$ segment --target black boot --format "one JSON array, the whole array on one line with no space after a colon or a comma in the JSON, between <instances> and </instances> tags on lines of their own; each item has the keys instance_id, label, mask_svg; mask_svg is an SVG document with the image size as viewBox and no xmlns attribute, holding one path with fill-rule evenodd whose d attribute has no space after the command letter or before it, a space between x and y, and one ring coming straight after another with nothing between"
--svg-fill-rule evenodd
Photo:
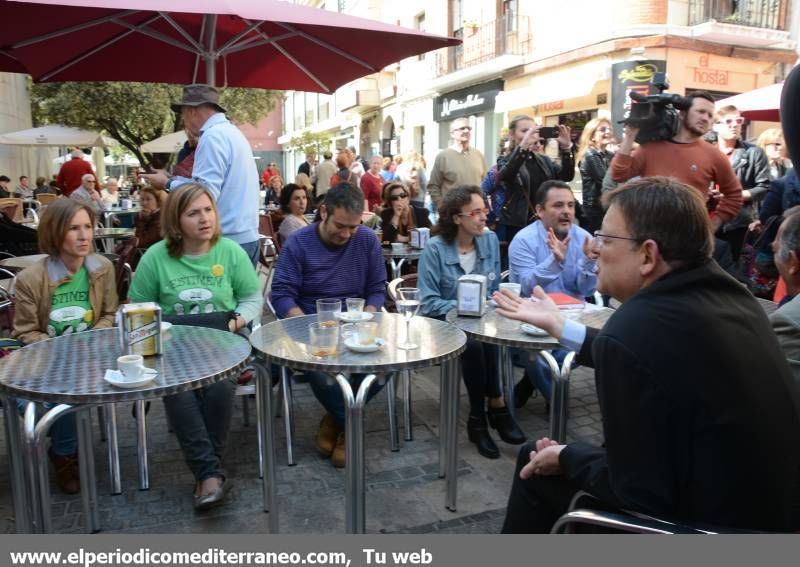
<instances>
[{"instance_id":1,"label":"black boot","mask_svg":"<svg viewBox=\"0 0 800 567\"><path fill-rule=\"evenodd\" d=\"M476 444L479 454L490 459L495 459L499 458L500 454L499 450L489 434L485 416L477 417L469 415L467 426L468 437L470 441Z\"/></svg>"},{"instance_id":2,"label":"black boot","mask_svg":"<svg viewBox=\"0 0 800 567\"><path fill-rule=\"evenodd\" d=\"M524 443L527 439L525 435L519 427L507 406L505 406L501 408L488 408L488 421L492 428L496 429L502 440L509 444L518 445Z\"/></svg>"},{"instance_id":3,"label":"black boot","mask_svg":"<svg viewBox=\"0 0 800 567\"><path fill-rule=\"evenodd\" d=\"M526 370L519 382L514 386L514 407L517 409L524 407L527 402L533 395L536 391L536 389L529 377Z\"/></svg>"}]
</instances>

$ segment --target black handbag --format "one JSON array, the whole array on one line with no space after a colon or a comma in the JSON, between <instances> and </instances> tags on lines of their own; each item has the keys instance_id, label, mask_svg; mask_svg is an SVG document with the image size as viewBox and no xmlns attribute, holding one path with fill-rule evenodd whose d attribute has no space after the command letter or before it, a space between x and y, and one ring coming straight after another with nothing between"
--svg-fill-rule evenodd
<instances>
[{"instance_id":1,"label":"black handbag","mask_svg":"<svg viewBox=\"0 0 800 567\"><path fill-rule=\"evenodd\" d=\"M182 325L202 327L228 331L230 331L229 324L231 313L226 311L209 313L163 315L161 320L177 325Z\"/></svg>"}]
</instances>

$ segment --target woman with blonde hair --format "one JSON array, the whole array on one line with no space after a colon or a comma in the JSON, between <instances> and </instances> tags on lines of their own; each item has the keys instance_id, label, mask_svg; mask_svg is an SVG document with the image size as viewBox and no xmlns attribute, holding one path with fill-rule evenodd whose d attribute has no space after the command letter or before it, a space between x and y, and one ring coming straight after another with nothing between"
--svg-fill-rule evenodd
<instances>
[{"instance_id":1,"label":"woman with blonde hair","mask_svg":"<svg viewBox=\"0 0 800 567\"><path fill-rule=\"evenodd\" d=\"M205 326L226 328L232 332L240 331L261 312L262 302L259 280L248 255L239 244L222 236L217 208L210 190L199 184L188 183L171 192L164 206L161 219L164 239L150 247L139 262L129 293L133 302L158 302L165 316L188 315L207 315ZM204 510L217 504L225 498L231 484L221 467L230 426L236 382L233 378L191 391L165 397L164 402L167 415L183 451L185 460L195 479L193 498L195 510Z\"/></svg>"},{"instance_id":2,"label":"woman with blonde hair","mask_svg":"<svg viewBox=\"0 0 800 567\"><path fill-rule=\"evenodd\" d=\"M609 144L614 141L612 125L608 119L599 117L591 120L585 125L580 140L576 158L582 178L582 206L584 218L581 226L591 234L600 228L604 214L604 210L601 204L602 186L603 181L614 154L607 150Z\"/></svg>"},{"instance_id":3,"label":"woman with blonde hair","mask_svg":"<svg viewBox=\"0 0 800 567\"><path fill-rule=\"evenodd\" d=\"M758 138L756 145L764 151L768 159L770 171L770 179L774 180L785 175L788 169L786 162L785 145L782 130L779 128L773 128L765 130Z\"/></svg>"}]
</instances>

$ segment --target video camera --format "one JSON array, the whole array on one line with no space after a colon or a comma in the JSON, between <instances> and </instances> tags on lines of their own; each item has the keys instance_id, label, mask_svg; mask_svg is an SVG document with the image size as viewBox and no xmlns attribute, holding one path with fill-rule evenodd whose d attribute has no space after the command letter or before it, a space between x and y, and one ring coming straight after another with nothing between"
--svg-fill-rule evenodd
<instances>
[{"instance_id":1,"label":"video camera","mask_svg":"<svg viewBox=\"0 0 800 567\"><path fill-rule=\"evenodd\" d=\"M643 144L653 141L670 139L677 134L680 122L678 111L688 109L691 105L691 101L683 96L663 92L670 87L665 72L655 73L650 84L658 89L658 94L644 95L638 92L632 91L628 94L634 103L631 107L629 116L620 122L640 129L636 137L636 143Z\"/></svg>"}]
</instances>

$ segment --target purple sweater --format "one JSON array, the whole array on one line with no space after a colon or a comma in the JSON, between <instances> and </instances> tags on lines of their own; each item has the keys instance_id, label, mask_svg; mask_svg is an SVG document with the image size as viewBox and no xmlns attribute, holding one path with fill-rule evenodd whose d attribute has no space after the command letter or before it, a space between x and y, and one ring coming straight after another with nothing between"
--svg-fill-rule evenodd
<instances>
[{"instance_id":1,"label":"purple sweater","mask_svg":"<svg viewBox=\"0 0 800 567\"><path fill-rule=\"evenodd\" d=\"M293 233L281 249L273 278L271 290L271 300L279 317L283 318L291 308L298 307L306 314L316 313L316 299L357 297L364 298L367 304L379 309L383 306L386 292L386 270L379 241L368 228L360 226L344 246L332 249L323 244L317 232L318 223L314 223Z\"/></svg>"}]
</instances>

